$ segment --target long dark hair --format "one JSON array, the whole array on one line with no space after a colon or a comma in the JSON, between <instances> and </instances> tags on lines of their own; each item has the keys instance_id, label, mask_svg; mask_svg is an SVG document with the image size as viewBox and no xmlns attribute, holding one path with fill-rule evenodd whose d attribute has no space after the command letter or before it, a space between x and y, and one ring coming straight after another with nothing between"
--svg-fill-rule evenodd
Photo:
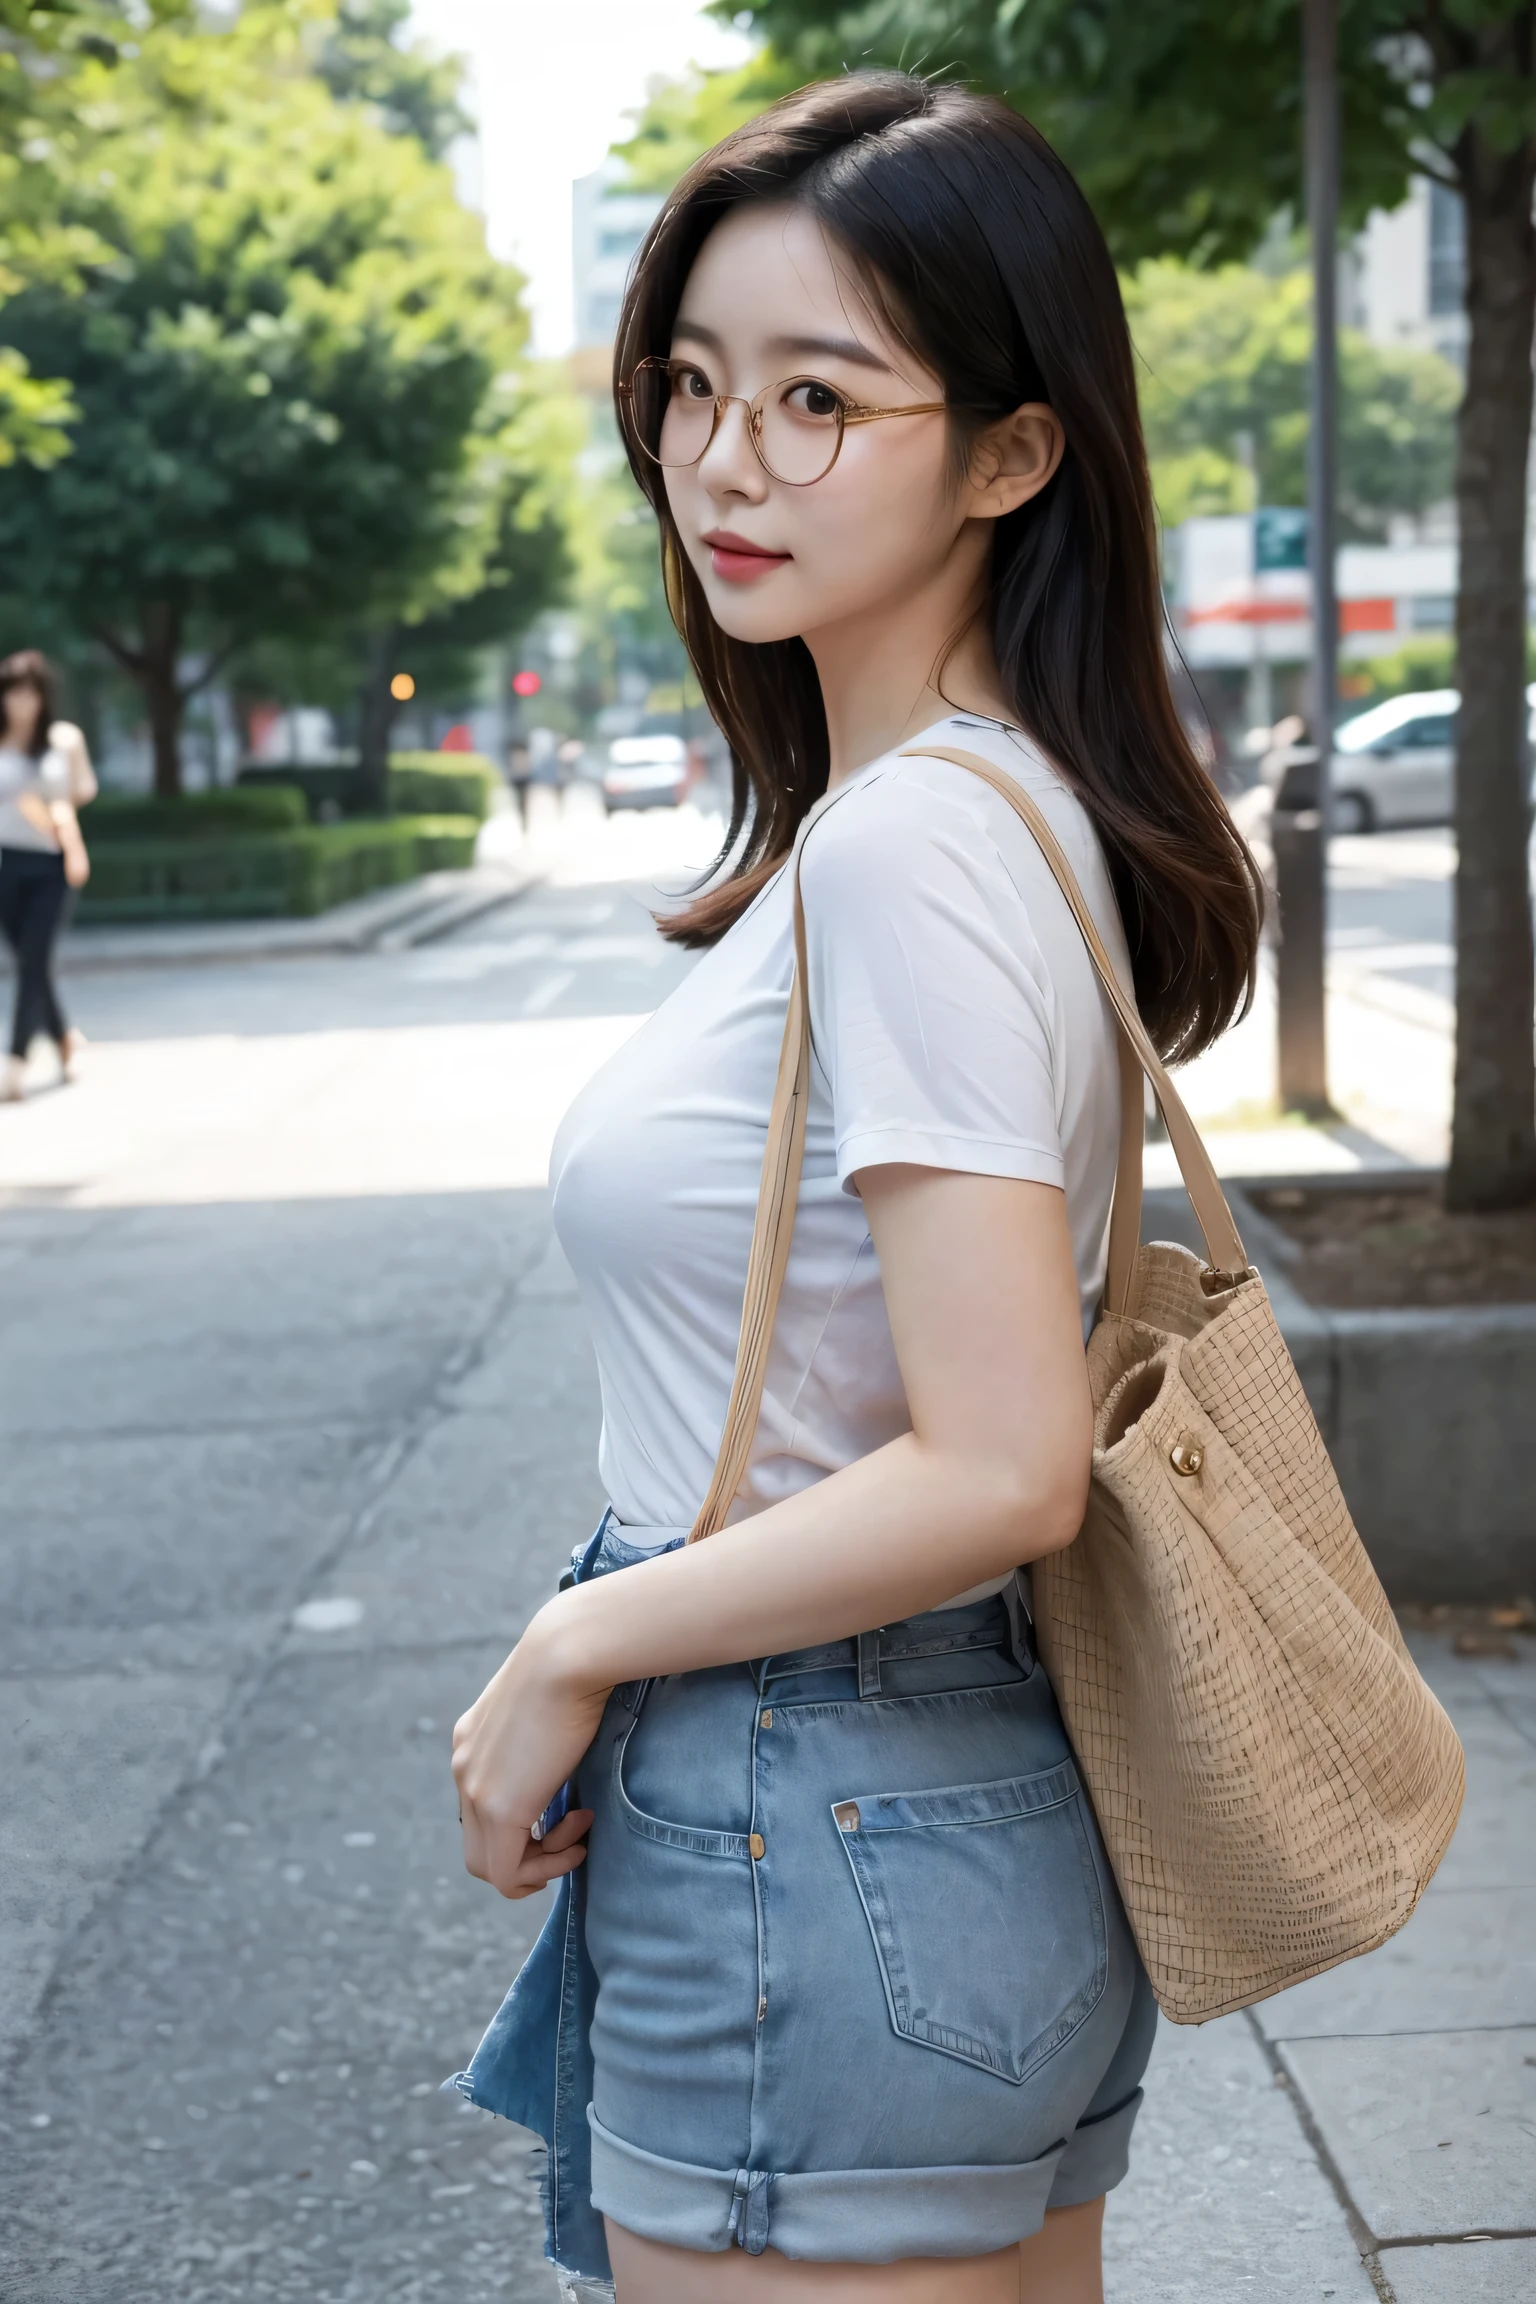
<instances>
[{"instance_id":1,"label":"long dark hair","mask_svg":"<svg viewBox=\"0 0 1536 2304\"><path fill-rule=\"evenodd\" d=\"M616 388L645 355L666 355L686 279L706 236L726 212L746 202L791 203L813 215L856 263L873 298L909 347L943 381L956 450L962 457L978 432L1027 400L1048 401L1062 422L1067 444L1060 470L1039 496L995 524L989 606L996 660L1014 713L1090 810L1106 851L1131 951L1141 1014L1163 1053L1188 1058L1209 1044L1251 995L1261 909L1261 878L1181 727L1169 688L1152 503L1127 322L1106 243L1075 181L1040 133L1001 101L894 72L867 72L798 91L728 137L686 173L649 232L626 295L615 346ZM665 932L687 944L716 941L782 861L829 774L828 734L816 671L802 640L753 645L731 639L716 625L669 513L661 470L640 450L628 399L616 396L632 470L658 515L668 601L710 709L732 749L734 870L668 921Z\"/></svg>"},{"instance_id":2,"label":"long dark hair","mask_svg":"<svg viewBox=\"0 0 1536 2304\"><path fill-rule=\"evenodd\" d=\"M40 694L40 707L32 739L28 748L31 757L41 759L49 748L51 728L56 716L56 678L50 661L38 650L25 648L0 660L0 712L6 694L14 687L31 686Z\"/></svg>"}]
</instances>

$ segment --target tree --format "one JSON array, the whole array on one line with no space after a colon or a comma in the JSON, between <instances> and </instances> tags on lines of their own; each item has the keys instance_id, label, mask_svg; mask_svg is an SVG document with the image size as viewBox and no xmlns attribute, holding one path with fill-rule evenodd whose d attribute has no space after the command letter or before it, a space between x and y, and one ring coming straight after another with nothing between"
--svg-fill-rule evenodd
<instances>
[{"instance_id":1,"label":"tree","mask_svg":"<svg viewBox=\"0 0 1536 2304\"><path fill-rule=\"evenodd\" d=\"M436 56L421 42L402 47L398 36L410 17L409 0L343 0L333 23L317 53L316 70L338 101L363 103L372 108L380 125L390 133L411 136L432 159L443 159L456 139L469 132L473 125L460 100L462 65L457 58Z\"/></svg>"},{"instance_id":2,"label":"tree","mask_svg":"<svg viewBox=\"0 0 1536 2304\"><path fill-rule=\"evenodd\" d=\"M360 779L376 796L386 788L389 737L397 706L391 684L398 654L405 644L418 691L469 686L476 651L512 639L560 594L570 571L560 512L546 479L533 477L550 440L535 441L544 394L495 391L482 414L461 492L461 549L408 606L388 613L356 639ZM319 54L318 69L339 101L364 105L387 132L409 140L437 160L472 125L460 102L461 62L435 56L420 42L403 49L397 38L409 15L409 0L346 0Z\"/></svg>"},{"instance_id":3,"label":"tree","mask_svg":"<svg viewBox=\"0 0 1536 2304\"><path fill-rule=\"evenodd\" d=\"M1141 404L1159 513L1169 526L1195 513L1247 512L1259 503L1300 506L1305 503L1306 377L1312 335L1310 283L1305 272L1270 273L1236 265L1201 271L1175 259L1145 261L1124 283L1127 311L1138 356ZM1420 513L1450 497L1454 480L1455 412L1462 385L1454 367L1438 355L1378 348L1358 333L1343 331L1340 346L1340 529L1349 540L1383 540L1392 514Z\"/></svg>"},{"instance_id":4,"label":"tree","mask_svg":"<svg viewBox=\"0 0 1536 2304\"><path fill-rule=\"evenodd\" d=\"M478 582L476 517L463 500L480 414L495 378L514 369L524 334L519 275L487 258L479 224L456 204L448 176L411 140L387 134L359 106L339 104L307 67L303 8L252 4L223 32L151 27L131 60L86 67L79 96L91 132L63 185L59 215L81 250L72 280L42 267L0 311L0 342L69 385L79 409L71 453L46 471L16 467L0 481L0 550L49 605L99 642L141 687L152 734L157 791L180 789L179 725L187 699L246 640L394 621Z\"/></svg>"},{"instance_id":5,"label":"tree","mask_svg":"<svg viewBox=\"0 0 1536 2304\"><path fill-rule=\"evenodd\" d=\"M396 667L410 671L419 694L461 697L472 684L476 658L485 648L512 643L539 613L565 596L573 571L568 539L572 469L572 432L544 379L521 375L500 380L482 410L461 492L464 521L461 550L417 596L409 615L361 635L362 678L359 684L360 761L378 777L387 774L388 741L395 708L389 678Z\"/></svg>"},{"instance_id":6,"label":"tree","mask_svg":"<svg viewBox=\"0 0 1536 2304\"><path fill-rule=\"evenodd\" d=\"M73 107L77 69L82 61L116 62L119 44L132 30L123 14L106 0L71 0L57 7L38 0L0 0L0 301L22 284L13 264L21 256L34 269L45 263L67 266L69 253L56 228L54 158L60 138L68 142L79 134ZM64 380L34 377L23 355L8 347L0 353L0 469L21 459L41 468L67 454L75 404ZM170 0L158 0L153 14L164 18L180 11Z\"/></svg>"},{"instance_id":7,"label":"tree","mask_svg":"<svg viewBox=\"0 0 1536 2304\"><path fill-rule=\"evenodd\" d=\"M1457 435L1459 752L1457 811L1457 1048L1448 1205L1492 1210L1536 1201L1536 986L1527 867L1529 832L1524 702L1525 546L1536 288L1536 0L1341 0L1339 27L1345 225L1400 200L1416 167L1458 192L1466 221L1468 348ZM860 62L949 70L1002 93L1037 122L1075 169L1121 263L1175 253L1206 264L1249 254L1280 210L1300 208L1300 0L920 0L877 0L841 9L818 0L759 0L745 12L800 80ZM714 12L742 20L737 0L715 0Z\"/></svg>"},{"instance_id":8,"label":"tree","mask_svg":"<svg viewBox=\"0 0 1536 2304\"><path fill-rule=\"evenodd\" d=\"M636 113L633 134L613 148L625 166L626 183L636 191L667 193L697 156L763 110L771 101L801 85L806 75L781 62L770 49L729 70L694 67L678 79L662 77L652 83L646 104Z\"/></svg>"}]
</instances>

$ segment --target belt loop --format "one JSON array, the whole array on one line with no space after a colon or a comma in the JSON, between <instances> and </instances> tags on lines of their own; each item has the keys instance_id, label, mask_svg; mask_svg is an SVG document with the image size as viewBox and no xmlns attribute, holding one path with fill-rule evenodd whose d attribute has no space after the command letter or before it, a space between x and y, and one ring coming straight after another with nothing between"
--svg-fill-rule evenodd
<instances>
[{"instance_id":1,"label":"belt loop","mask_svg":"<svg viewBox=\"0 0 1536 2304\"><path fill-rule=\"evenodd\" d=\"M881 1693L880 1650L880 1631L862 1632L857 1637L857 1656L858 1690L861 1699L878 1697Z\"/></svg>"},{"instance_id":2,"label":"belt loop","mask_svg":"<svg viewBox=\"0 0 1536 2304\"><path fill-rule=\"evenodd\" d=\"M1023 1571L1016 1571L999 1595L1007 1617L1012 1655L1027 1679L1032 1674L1037 1660L1032 1621Z\"/></svg>"}]
</instances>

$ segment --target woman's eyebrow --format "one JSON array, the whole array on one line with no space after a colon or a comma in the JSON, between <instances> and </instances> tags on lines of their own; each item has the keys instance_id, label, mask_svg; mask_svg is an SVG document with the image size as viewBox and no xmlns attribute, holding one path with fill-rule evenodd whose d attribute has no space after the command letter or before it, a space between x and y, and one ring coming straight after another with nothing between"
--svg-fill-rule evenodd
<instances>
[{"instance_id":1,"label":"woman's eyebrow","mask_svg":"<svg viewBox=\"0 0 1536 2304\"><path fill-rule=\"evenodd\" d=\"M876 353L853 338L802 336L780 336L769 340L769 348L778 353L797 356L816 355L835 357L888 374L894 373L889 364Z\"/></svg>"},{"instance_id":2,"label":"woman's eyebrow","mask_svg":"<svg viewBox=\"0 0 1536 2304\"><path fill-rule=\"evenodd\" d=\"M812 356L835 357L888 374L896 373L881 357L853 338L781 335L768 340L767 348L777 356L800 357ZM718 352L725 350L721 338L707 326L680 315L673 325L673 339L685 338Z\"/></svg>"}]
</instances>

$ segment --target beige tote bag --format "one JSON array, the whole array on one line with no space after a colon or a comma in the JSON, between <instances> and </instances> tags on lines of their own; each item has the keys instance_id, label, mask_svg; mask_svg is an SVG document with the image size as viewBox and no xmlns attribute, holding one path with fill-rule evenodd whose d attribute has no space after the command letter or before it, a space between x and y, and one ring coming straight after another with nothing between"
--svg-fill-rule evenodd
<instances>
[{"instance_id":1,"label":"beige tote bag","mask_svg":"<svg viewBox=\"0 0 1536 2304\"><path fill-rule=\"evenodd\" d=\"M1032 798L979 755L925 746L904 756L943 759L981 776L1029 826L1071 908L1119 1022L1123 1119L1103 1311L1087 1348L1096 1425L1089 1509L1073 1544L1032 1564L1038 1638L1158 2001L1171 2019L1190 2024L1252 2003L1380 1944L1407 1920L1447 1847L1463 1800L1464 1764L1457 1736L1411 1661L1346 1505L1259 1276L1251 1270L1208 1155L1104 948L1068 861ZM721 1526L748 1464L795 1213L810 1075L805 933L796 881L796 962L764 1163L733 1389L715 1475L689 1542ZM1205 1241L1207 1264L1177 1245L1140 1245L1144 1074L1151 1080Z\"/></svg>"}]
</instances>

